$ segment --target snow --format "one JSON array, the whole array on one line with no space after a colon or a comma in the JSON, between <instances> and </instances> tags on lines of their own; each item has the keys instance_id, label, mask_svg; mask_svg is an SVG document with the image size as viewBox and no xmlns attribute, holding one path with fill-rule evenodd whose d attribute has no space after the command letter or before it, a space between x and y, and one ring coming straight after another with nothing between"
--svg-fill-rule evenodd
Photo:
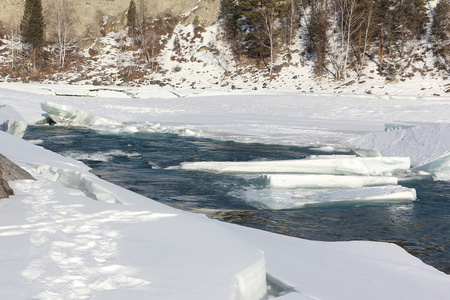
<instances>
[{"instance_id":1,"label":"snow","mask_svg":"<svg viewBox=\"0 0 450 300\"><path fill-rule=\"evenodd\" d=\"M211 299L212 294L216 299L261 299L265 294L265 260L260 249L246 243L220 224L212 222L205 217L183 212L170 208L99 179L85 169L77 168L78 162L55 154L1 132L1 151L32 173L38 181L13 181L15 196L1 201L1 218L0 235L8 247L2 247L0 258L3 269L7 268L1 282L8 282L1 293L3 298L84 299L94 297L100 298L123 297L131 287L136 298L146 298L149 294L158 299L184 299L188 294L197 299ZM50 156L57 158L59 167L50 167L46 165ZM21 263L15 264L8 263L12 256ZM87 197L94 195L99 202ZM101 201L114 198L118 201ZM27 151L16 151L27 147ZM13 219L11 213L17 215Z\"/></svg>"},{"instance_id":2,"label":"snow","mask_svg":"<svg viewBox=\"0 0 450 300\"><path fill-rule=\"evenodd\" d=\"M187 299L263 299L268 296L266 284L273 285L271 290L282 299L446 299L450 291L450 276L427 265L394 244L370 242L317 242L283 236L211 220L202 215L179 211L104 181L89 172L89 168L76 160L56 154L6 133L0 132L0 152L31 173L38 180L11 182L16 195L0 201L0 264L3 271L0 276L0 297L7 299L125 299ZM265 176L272 181L284 178L292 188L274 186L261 190L245 191L250 202L271 198L272 202L258 203L279 209L335 201L414 201L416 191L398 185L397 175L406 176L428 172L436 177L448 171L449 99L442 97L438 100L406 96L306 94L287 92L206 90L192 94L192 90L149 87L127 88L127 93L117 92L120 98L101 93L92 94L92 86L13 84L0 83L0 105L9 105L28 123L38 123L50 115L63 124L88 125L95 129L113 132L165 132L226 140L308 146L327 151L334 149L347 150L358 139L367 139L361 149L355 152L367 157L318 156L307 159L307 174L271 174L294 163L272 162L274 168L268 171L265 162L249 162L239 172L258 166L257 173L236 176ZM422 142L401 144L417 131L421 133ZM387 155L382 147L387 135L394 135ZM384 132L385 124L392 124L399 129ZM298 182L309 182L310 186L298 188ZM226 168L236 164L225 161ZM107 159L108 153L96 159ZM58 94L87 96L57 96Z\"/></svg>"}]
</instances>

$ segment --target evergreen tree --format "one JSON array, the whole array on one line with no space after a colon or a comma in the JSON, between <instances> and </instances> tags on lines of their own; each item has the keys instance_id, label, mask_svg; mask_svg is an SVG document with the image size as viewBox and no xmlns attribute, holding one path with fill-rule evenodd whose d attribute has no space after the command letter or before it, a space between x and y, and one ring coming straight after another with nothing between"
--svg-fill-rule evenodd
<instances>
[{"instance_id":1,"label":"evergreen tree","mask_svg":"<svg viewBox=\"0 0 450 300\"><path fill-rule=\"evenodd\" d=\"M240 7L241 17L238 21L238 24L243 32L244 36L244 51L249 57L256 58L262 61L269 56L273 59L275 46L274 42L277 38L278 32L276 28L280 13L280 2L276 0L241 0L239 3Z\"/></svg>"},{"instance_id":2,"label":"evergreen tree","mask_svg":"<svg viewBox=\"0 0 450 300\"><path fill-rule=\"evenodd\" d=\"M31 45L32 49L31 50L32 56L33 70L36 71L36 54L41 48L44 43L44 28L45 26L44 21L42 4L41 0L25 0L24 12L23 17L20 25L20 29L23 42Z\"/></svg>"},{"instance_id":3,"label":"evergreen tree","mask_svg":"<svg viewBox=\"0 0 450 300\"><path fill-rule=\"evenodd\" d=\"M288 0L283 3L281 3L280 8L280 17L283 28L284 40L286 44L291 45L293 41L297 31L300 26L301 13L299 0Z\"/></svg>"},{"instance_id":4,"label":"evergreen tree","mask_svg":"<svg viewBox=\"0 0 450 300\"><path fill-rule=\"evenodd\" d=\"M435 40L439 41L446 40L450 39L450 0L439 0L434 11L432 26L432 33L435 39Z\"/></svg>"},{"instance_id":5,"label":"evergreen tree","mask_svg":"<svg viewBox=\"0 0 450 300\"><path fill-rule=\"evenodd\" d=\"M309 42L308 45L308 52L313 53L317 55L316 66L315 73L320 76L324 72L326 65L326 55L327 55L329 46L327 36L327 32L329 27L329 23L327 15L326 1L311 1L310 8L309 21L307 25L308 30L307 34Z\"/></svg>"},{"instance_id":6,"label":"evergreen tree","mask_svg":"<svg viewBox=\"0 0 450 300\"><path fill-rule=\"evenodd\" d=\"M382 0L378 1L374 1L374 27L375 39L377 39L379 44L379 58L380 56L379 65L379 71L381 75L383 71L383 62L385 48L389 51L391 49L390 44L395 40L393 33L394 23L393 21L394 17L393 13L395 6L395 2L392 0Z\"/></svg>"},{"instance_id":7,"label":"evergreen tree","mask_svg":"<svg viewBox=\"0 0 450 300\"><path fill-rule=\"evenodd\" d=\"M223 22L226 38L231 41L237 35L238 27L237 21L239 17L238 6L236 3L236 0L221 0L220 2L219 17L218 15L219 20L223 20Z\"/></svg>"},{"instance_id":8,"label":"evergreen tree","mask_svg":"<svg viewBox=\"0 0 450 300\"><path fill-rule=\"evenodd\" d=\"M425 32L425 27L428 21L427 9L425 0L403 0L398 2L393 13L394 15L393 20L392 18L393 25L396 29L396 38L401 39L402 43L415 37L415 38L420 39L421 35Z\"/></svg>"},{"instance_id":9,"label":"evergreen tree","mask_svg":"<svg viewBox=\"0 0 450 300\"><path fill-rule=\"evenodd\" d=\"M127 13L127 26L128 26L130 30L131 36L135 36L136 31L137 19L137 13L136 6L134 0L131 0L130 3Z\"/></svg>"}]
</instances>

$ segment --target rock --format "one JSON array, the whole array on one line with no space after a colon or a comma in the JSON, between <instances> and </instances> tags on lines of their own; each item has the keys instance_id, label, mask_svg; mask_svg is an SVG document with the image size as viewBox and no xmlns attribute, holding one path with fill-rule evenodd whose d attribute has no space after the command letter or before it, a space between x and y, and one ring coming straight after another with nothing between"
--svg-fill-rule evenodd
<instances>
[{"instance_id":1,"label":"rock","mask_svg":"<svg viewBox=\"0 0 450 300\"><path fill-rule=\"evenodd\" d=\"M11 188L8 183L8 181L21 180L28 179L35 180L30 174L21 168L0 153L0 198L8 198L9 196L14 194Z\"/></svg>"}]
</instances>

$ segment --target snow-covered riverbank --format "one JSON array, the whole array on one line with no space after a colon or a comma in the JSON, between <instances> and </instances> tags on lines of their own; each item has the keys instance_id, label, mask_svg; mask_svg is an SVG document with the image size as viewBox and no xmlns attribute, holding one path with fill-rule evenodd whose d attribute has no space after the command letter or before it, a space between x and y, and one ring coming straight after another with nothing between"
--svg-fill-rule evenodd
<instances>
[{"instance_id":1,"label":"snow-covered riverbank","mask_svg":"<svg viewBox=\"0 0 450 300\"><path fill-rule=\"evenodd\" d=\"M17 181L12 184L16 196L0 200L0 237L3 241L0 253L2 298L83 299L89 298L120 299L132 297L136 299L257 299L267 297L266 284L272 285L272 294L282 294L285 299L446 299L450 291L450 276L426 265L394 244L367 242L316 242L287 237L210 220L203 216L175 210L104 181L91 174L86 166L76 161L48 151L0 131L0 152L30 172L38 181ZM393 132L384 132L385 127L406 127L395 131L399 137L388 144L389 156L395 156L406 146L395 141L406 139L421 130L421 143L412 144L408 156L416 158L414 167L422 167L417 173L438 170L432 174L444 178L448 172L450 99L389 99L381 97L307 96L296 93L251 94L247 93L219 95L207 92L197 97L174 97L173 93L162 89L144 88L129 91L138 98L132 98L122 92L100 91L93 98L55 96L55 93L84 94L89 87L0 84L0 104L12 106L18 113L14 118L34 123L47 116L40 105L47 101L47 113L77 117L72 124L93 121L90 126L109 131L155 131L248 142L258 142L338 148L360 141L361 145L368 145L366 134L372 133L373 148L383 153L384 149L377 143ZM431 141L438 141L431 152L427 146ZM0 114L0 123L8 118L9 113ZM434 162L434 170L422 165Z\"/></svg>"}]
</instances>

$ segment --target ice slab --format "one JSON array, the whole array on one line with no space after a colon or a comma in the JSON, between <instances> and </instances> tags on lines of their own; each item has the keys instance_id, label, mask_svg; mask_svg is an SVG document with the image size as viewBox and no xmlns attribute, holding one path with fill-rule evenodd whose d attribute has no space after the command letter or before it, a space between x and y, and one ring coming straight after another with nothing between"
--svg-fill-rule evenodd
<instances>
[{"instance_id":1,"label":"ice slab","mask_svg":"<svg viewBox=\"0 0 450 300\"><path fill-rule=\"evenodd\" d=\"M420 171L425 172L432 175L434 180L450 181L450 154L441 157L429 163L414 169L414 171Z\"/></svg>"},{"instance_id":2,"label":"ice slab","mask_svg":"<svg viewBox=\"0 0 450 300\"><path fill-rule=\"evenodd\" d=\"M368 187L357 189L323 190L300 189L294 190L275 190L271 189L255 190L247 190L242 192L242 196L249 204L258 208L279 210L284 209L294 209L303 207L306 205L321 205L342 202L356 203L361 202L380 202L403 201L412 201L416 200L416 193L415 189L394 185L395 186Z\"/></svg>"},{"instance_id":3,"label":"ice slab","mask_svg":"<svg viewBox=\"0 0 450 300\"><path fill-rule=\"evenodd\" d=\"M64 105L47 101L41 102L41 107L49 116L52 120L58 124L65 125L71 125L78 126L82 125L86 126L103 125L119 125L120 123L110 120L104 119L84 111L78 109L68 105Z\"/></svg>"},{"instance_id":4,"label":"ice slab","mask_svg":"<svg viewBox=\"0 0 450 300\"><path fill-rule=\"evenodd\" d=\"M27 128L28 124L18 112L12 107L8 105L0 106L0 130L16 136L22 138Z\"/></svg>"},{"instance_id":5,"label":"ice slab","mask_svg":"<svg viewBox=\"0 0 450 300\"><path fill-rule=\"evenodd\" d=\"M243 162L185 162L180 165L181 169L189 170L206 171L222 173L288 173L311 174L348 175L363 175L367 176L376 175L384 175L403 172L410 168L410 159L407 157L356 157L346 158L340 157L336 158L330 157L318 157L313 157L315 158L296 160L261 161Z\"/></svg>"},{"instance_id":6,"label":"ice slab","mask_svg":"<svg viewBox=\"0 0 450 300\"><path fill-rule=\"evenodd\" d=\"M397 185L399 180L395 177L377 176L349 176L327 175L306 175L284 174L273 174L271 175L263 175L262 178L270 187L279 188L313 188L317 189L332 188L345 188L349 189L356 188L360 188L370 186Z\"/></svg>"},{"instance_id":7,"label":"ice slab","mask_svg":"<svg viewBox=\"0 0 450 300\"><path fill-rule=\"evenodd\" d=\"M414 168L431 162L441 157L450 153L450 124L435 124L433 125L426 125L387 131L371 133L362 137L347 142L353 147L365 149L374 149L379 151L383 156L407 156L411 158L411 163Z\"/></svg>"}]
</instances>

